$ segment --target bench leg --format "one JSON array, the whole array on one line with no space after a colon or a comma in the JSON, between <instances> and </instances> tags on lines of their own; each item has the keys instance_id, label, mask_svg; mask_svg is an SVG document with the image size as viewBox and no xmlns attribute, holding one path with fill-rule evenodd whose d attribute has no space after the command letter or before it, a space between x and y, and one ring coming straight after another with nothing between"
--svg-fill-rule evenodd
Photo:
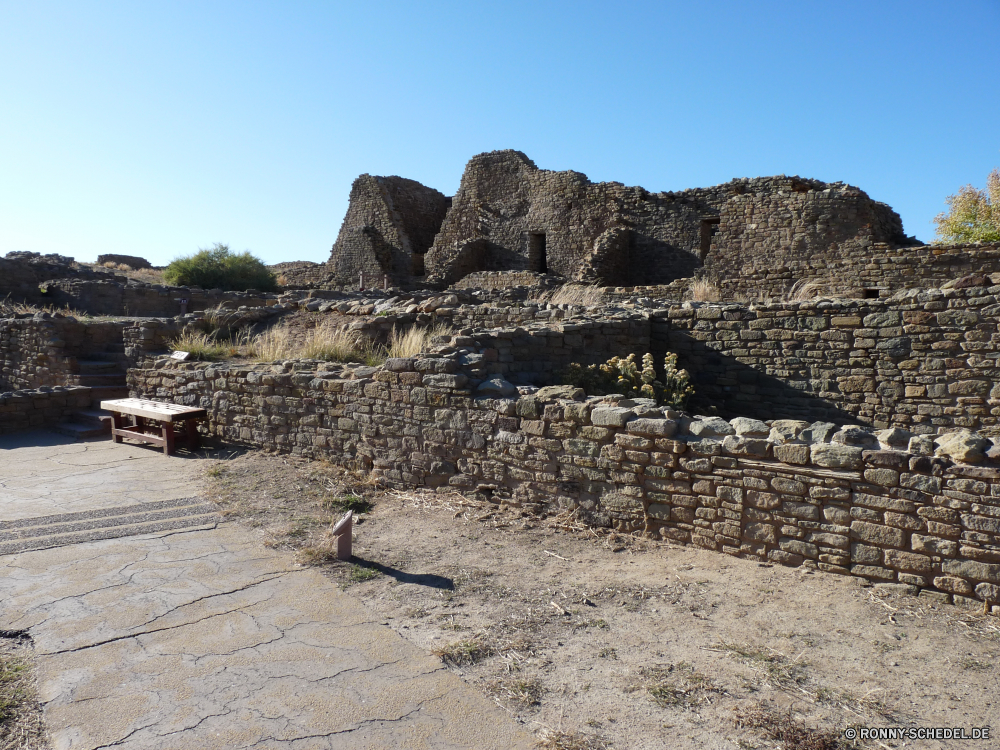
<instances>
[{"instance_id":1,"label":"bench leg","mask_svg":"<svg viewBox=\"0 0 1000 750\"><path fill-rule=\"evenodd\" d=\"M115 431L124 429L122 414L113 411L112 416L113 423L112 438L114 443L123 443L123 438Z\"/></svg>"},{"instance_id":2,"label":"bench leg","mask_svg":"<svg viewBox=\"0 0 1000 750\"><path fill-rule=\"evenodd\" d=\"M186 429L188 436L188 442L190 450L194 451L198 449L200 445L200 435L197 429L197 420L186 420Z\"/></svg>"},{"instance_id":3,"label":"bench leg","mask_svg":"<svg viewBox=\"0 0 1000 750\"><path fill-rule=\"evenodd\" d=\"M164 422L162 429L162 434L164 441L163 450L165 455L171 455L174 451L175 436L172 422Z\"/></svg>"}]
</instances>

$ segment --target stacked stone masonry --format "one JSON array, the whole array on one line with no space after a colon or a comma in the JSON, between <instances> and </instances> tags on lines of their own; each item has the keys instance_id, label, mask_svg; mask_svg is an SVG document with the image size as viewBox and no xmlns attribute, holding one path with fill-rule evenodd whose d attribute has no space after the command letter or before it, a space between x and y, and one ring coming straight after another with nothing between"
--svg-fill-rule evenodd
<instances>
[{"instance_id":1,"label":"stacked stone masonry","mask_svg":"<svg viewBox=\"0 0 1000 750\"><path fill-rule=\"evenodd\" d=\"M832 425L784 422L765 425L754 420L685 420L648 402L590 398L563 390L501 398L477 397L476 381L460 371L460 354L389 360L384 367L339 367L303 362L256 368L159 361L154 368L130 371L130 385L136 395L204 407L209 413L208 430L224 439L372 470L390 486L445 488L473 492L543 514L576 509L586 521L629 531L641 530L669 539L740 556L919 587L991 603L1000 601L1000 471L994 466L956 464L948 458L831 442Z\"/></svg>"},{"instance_id":2,"label":"stacked stone masonry","mask_svg":"<svg viewBox=\"0 0 1000 750\"><path fill-rule=\"evenodd\" d=\"M40 428L57 424L66 421L73 413L82 408L88 408L91 402L91 388L79 386L61 387L63 386L0 392L0 434L23 430Z\"/></svg>"}]
</instances>

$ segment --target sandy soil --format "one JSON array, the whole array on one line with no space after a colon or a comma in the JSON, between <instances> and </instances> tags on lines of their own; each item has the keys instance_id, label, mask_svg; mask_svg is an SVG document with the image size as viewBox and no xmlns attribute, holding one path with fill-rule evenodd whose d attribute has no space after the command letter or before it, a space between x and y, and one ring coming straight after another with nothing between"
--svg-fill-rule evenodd
<instances>
[{"instance_id":1,"label":"sandy soil","mask_svg":"<svg viewBox=\"0 0 1000 750\"><path fill-rule=\"evenodd\" d=\"M38 702L35 690L31 640L24 635L0 631L0 750L47 750L50 746L43 726L41 706Z\"/></svg>"},{"instance_id":2,"label":"sandy soil","mask_svg":"<svg viewBox=\"0 0 1000 750\"><path fill-rule=\"evenodd\" d=\"M258 530L270 544L295 549L304 564L318 564L405 638L440 655L444 662L535 732L544 748L716 748L949 747L954 741L842 741L847 726L978 727L991 725L1000 736L997 659L1000 649L1000 622L994 617L838 576L785 568L585 528L569 517L537 519L494 505L474 503L456 494L382 492L328 464L251 452L210 468L210 494L225 506L225 512ZM326 530L347 506L363 510L355 528L354 561L329 560ZM993 742L961 742L961 747L993 747Z\"/></svg>"}]
</instances>

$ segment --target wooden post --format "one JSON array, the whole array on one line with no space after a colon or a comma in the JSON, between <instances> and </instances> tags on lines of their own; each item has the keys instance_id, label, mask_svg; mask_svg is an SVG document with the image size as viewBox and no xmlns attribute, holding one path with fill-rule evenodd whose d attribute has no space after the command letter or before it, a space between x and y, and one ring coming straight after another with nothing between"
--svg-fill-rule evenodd
<instances>
[{"instance_id":1,"label":"wooden post","mask_svg":"<svg viewBox=\"0 0 1000 750\"><path fill-rule=\"evenodd\" d=\"M388 290L389 280L388 274L383 274L383 290Z\"/></svg>"},{"instance_id":2,"label":"wooden post","mask_svg":"<svg viewBox=\"0 0 1000 750\"><path fill-rule=\"evenodd\" d=\"M353 518L353 511L348 511L346 515L336 524L331 533L336 541L336 558L339 560L349 560L352 556Z\"/></svg>"},{"instance_id":3,"label":"wooden post","mask_svg":"<svg viewBox=\"0 0 1000 750\"><path fill-rule=\"evenodd\" d=\"M359 291L364 291L365 287L365 276L364 271L360 272Z\"/></svg>"}]
</instances>

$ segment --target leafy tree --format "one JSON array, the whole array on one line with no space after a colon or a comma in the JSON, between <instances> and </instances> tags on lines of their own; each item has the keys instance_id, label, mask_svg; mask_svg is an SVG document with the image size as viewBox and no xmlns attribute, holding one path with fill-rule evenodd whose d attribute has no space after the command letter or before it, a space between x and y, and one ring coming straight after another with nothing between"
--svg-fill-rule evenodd
<instances>
[{"instance_id":1,"label":"leafy tree","mask_svg":"<svg viewBox=\"0 0 1000 750\"><path fill-rule=\"evenodd\" d=\"M251 289L262 291L277 291L276 278L267 268L262 261L254 256L248 251L238 254L231 252L227 244L216 243L211 249L201 248L195 255L174 259L164 271L164 277L168 284L186 286L199 286L207 289L218 288L228 291L244 291Z\"/></svg>"},{"instance_id":2,"label":"leafy tree","mask_svg":"<svg viewBox=\"0 0 1000 750\"><path fill-rule=\"evenodd\" d=\"M954 243L981 242L1000 242L1000 170L994 169L988 177L986 190L979 190L971 185L963 186L957 194L948 197L946 201L950 211L938 215L935 219L939 241Z\"/></svg>"}]
</instances>

